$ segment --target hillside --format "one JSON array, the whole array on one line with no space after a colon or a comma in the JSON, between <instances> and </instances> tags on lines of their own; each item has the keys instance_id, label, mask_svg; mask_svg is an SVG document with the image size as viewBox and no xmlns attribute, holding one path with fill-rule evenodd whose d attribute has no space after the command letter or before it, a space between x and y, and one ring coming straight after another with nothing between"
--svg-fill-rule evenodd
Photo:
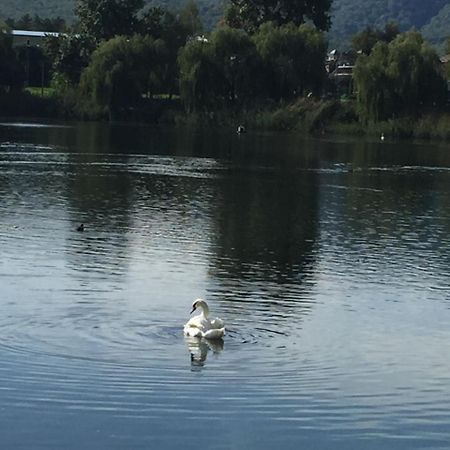
<instances>
[{"instance_id":1,"label":"hillside","mask_svg":"<svg viewBox=\"0 0 450 450\"><path fill-rule=\"evenodd\" d=\"M439 50L444 51L446 46L446 41L449 36L450 38L450 3L441 9L439 13L431 19L431 21L422 28L422 32L425 38L431 43L436 46Z\"/></svg>"},{"instance_id":2,"label":"hillside","mask_svg":"<svg viewBox=\"0 0 450 450\"><path fill-rule=\"evenodd\" d=\"M5 19L9 17L18 18L26 14L34 15L37 14L42 17L55 17L60 16L69 21L74 19L73 9L74 5L74 0L0 0L0 18ZM222 15L222 0L197 0L197 4L205 25L211 28L215 25ZM184 3L184 0L146 0L146 4L159 5L172 10L180 9Z\"/></svg>"},{"instance_id":3,"label":"hillside","mask_svg":"<svg viewBox=\"0 0 450 450\"><path fill-rule=\"evenodd\" d=\"M347 41L349 36L369 26L383 27L387 21L394 21L398 23L402 31L413 27L419 30L427 30L427 36L435 44L445 40L448 33L445 28L450 29L448 20L446 26L443 22L449 17L445 12L450 4L450 0L335 0L333 6L333 25L331 31L331 41L338 44ZM429 25L435 21L439 21L439 30Z\"/></svg>"},{"instance_id":4,"label":"hillside","mask_svg":"<svg viewBox=\"0 0 450 450\"><path fill-rule=\"evenodd\" d=\"M392 20L397 22L403 31L413 27L424 32L425 37L435 45L442 47L442 44L450 34L450 0L334 0L332 12L333 25L330 34L331 45L343 47L351 35L369 26L383 26L387 21ZM0 18L13 17L17 18L27 13L31 15L38 14L42 17L50 17L61 16L69 20L73 20L73 0L0 0ZM209 28L213 27L221 17L222 6L227 0L196 0L205 25ZM159 5L172 9L179 9L185 0L147 0L148 4Z\"/></svg>"}]
</instances>

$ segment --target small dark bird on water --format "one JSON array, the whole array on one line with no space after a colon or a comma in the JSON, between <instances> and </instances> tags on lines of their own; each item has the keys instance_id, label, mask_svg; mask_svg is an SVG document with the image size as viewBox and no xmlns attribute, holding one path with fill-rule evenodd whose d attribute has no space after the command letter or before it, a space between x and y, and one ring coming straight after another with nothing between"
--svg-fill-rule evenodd
<instances>
[{"instance_id":1,"label":"small dark bird on water","mask_svg":"<svg viewBox=\"0 0 450 450\"><path fill-rule=\"evenodd\" d=\"M79 232L83 232L84 230L84 225L82 222L77 228L76 230Z\"/></svg>"}]
</instances>

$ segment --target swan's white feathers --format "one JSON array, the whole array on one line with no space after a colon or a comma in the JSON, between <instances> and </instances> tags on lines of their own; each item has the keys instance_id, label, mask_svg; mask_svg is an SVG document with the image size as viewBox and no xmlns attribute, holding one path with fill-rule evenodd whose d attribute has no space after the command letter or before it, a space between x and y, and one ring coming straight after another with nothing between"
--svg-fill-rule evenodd
<instances>
[{"instance_id":1,"label":"swan's white feathers","mask_svg":"<svg viewBox=\"0 0 450 450\"><path fill-rule=\"evenodd\" d=\"M224 328L224 324L223 320L219 318L216 318L211 320L211 324L212 328L216 328L221 329L219 328Z\"/></svg>"},{"instance_id":2,"label":"swan's white feathers","mask_svg":"<svg viewBox=\"0 0 450 450\"><path fill-rule=\"evenodd\" d=\"M208 306L204 300L198 299L193 302L193 311L197 309L197 308L201 310L200 314L190 319L184 326L184 334L193 337L202 337L206 339L219 339L223 337L225 333L225 329L223 321L221 319L217 318L211 320L208 318L209 310Z\"/></svg>"},{"instance_id":3,"label":"swan's white feathers","mask_svg":"<svg viewBox=\"0 0 450 450\"><path fill-rule=\"evenodd\" d=\"M203 337L206 339L219 339L223 337L225 332L225 328L220 328L216 329L212 329L208 330L203 333Z\"/></svg>"}]
</instances>

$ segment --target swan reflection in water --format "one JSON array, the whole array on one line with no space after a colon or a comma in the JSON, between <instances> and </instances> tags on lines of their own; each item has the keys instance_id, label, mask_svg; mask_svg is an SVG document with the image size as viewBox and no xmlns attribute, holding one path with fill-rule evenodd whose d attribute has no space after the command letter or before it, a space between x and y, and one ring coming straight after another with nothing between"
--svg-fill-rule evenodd
<instances>
[{"instance_id":1,"label":"swan reflection in water","mask_svg":"<svg viewBox=\"0 0 450 450\"><path fill-rule=\"evenodd\" d=\"M223 339L218 339L210 340L202 338L196 337L185 336L185 341L188 347L190 355L191 361L191 365L192 369L200 369L204 366L209 352L212 351L214 355L220 354L223 349L224 345Z\"/></svg>"}]
</instances>

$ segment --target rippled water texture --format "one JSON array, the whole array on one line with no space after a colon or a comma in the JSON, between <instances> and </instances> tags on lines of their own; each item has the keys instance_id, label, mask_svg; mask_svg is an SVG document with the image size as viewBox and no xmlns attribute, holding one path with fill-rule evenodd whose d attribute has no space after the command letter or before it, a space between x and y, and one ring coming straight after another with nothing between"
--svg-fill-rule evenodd
<instances>
[{"instance_id":1,"label":"rippled water texture","mask_svg":"<svg viewBox=\"0 0 450 450\"><path fill-rule=\"evenodd\" d=\"M448 148L428 145L327 140L300 140L290 136L154 130L143 127L67 124L1 123L0 128L0 422L2 448L13 449L263 449L382 449L447 448L450 441L450 298L449 294L450 232L450 160ZM210 343L184 339L181 326L188 318L192 300L206 297L214 314L225 320L228 332L223 342ZM85 224L85 232L75 231L80 222Z\"/></svg>"}]
</instances>

